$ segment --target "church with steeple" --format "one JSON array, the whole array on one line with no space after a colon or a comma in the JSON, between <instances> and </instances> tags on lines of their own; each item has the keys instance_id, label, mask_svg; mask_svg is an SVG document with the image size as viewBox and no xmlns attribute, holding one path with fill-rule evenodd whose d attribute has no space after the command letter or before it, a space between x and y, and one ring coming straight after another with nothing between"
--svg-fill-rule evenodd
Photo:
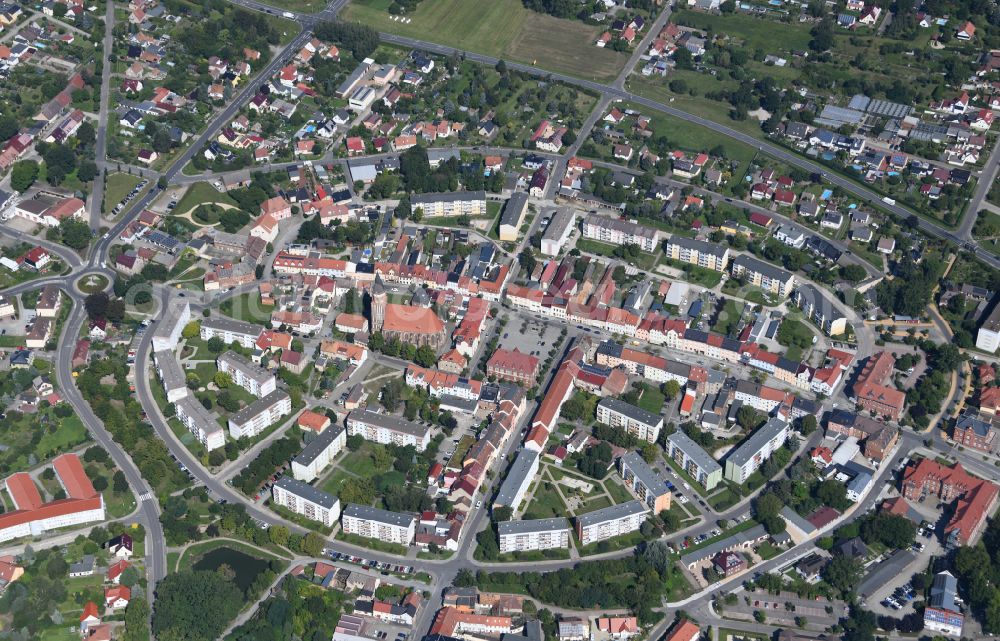
<instances>
[{"instance_id":1,"label":"church with steeple","mask_svg":"<svg viewBox=\"0 0 1000 641\"><path fill-rule=\"evenodd\" d=\"M386 340L397 339L401 342L421 346L427 345L439 352L448 345L448 337L445 324L432 309L427 307L389 303L387 290L380 276L376 274L376 278L369 292L371 299L371 332L380 332Z\"/></svg>"}]
</instances>

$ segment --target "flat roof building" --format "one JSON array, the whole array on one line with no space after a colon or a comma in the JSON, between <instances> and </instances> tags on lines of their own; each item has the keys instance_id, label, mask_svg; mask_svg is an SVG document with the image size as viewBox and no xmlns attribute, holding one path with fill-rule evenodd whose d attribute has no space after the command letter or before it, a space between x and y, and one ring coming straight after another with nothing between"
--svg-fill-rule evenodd
<instances>
[{"instance_id":1,"label":"flat roof building","mask_svg":"<svg viewBox=\"0 0 1000 641\"><path fill-rule=\"evenodd\" d=\"M345 533L378 540L384 542L409 545L413 542L415 534L416 519L414 515L389 511L374 507L355 504L349 504L344 510L341 518L342 528Z\"/></svg>"},{"instance_id":2,"label":"flat roof building","mask_svg":"<svg viewBox=\"0 0 1000 641\"><path fill-rule=\"evenodd\" d=\"M307 443L301 452L293 458L291 468L295 479L305 482L309 482L316 478L322 470L326 468L346 446L346 430L338 425L329 427Z\"/></svg>"},{"instance_id":3,"label":"flat roof building","mask_svg":"<svg viewBox=\"0 0 1000 641\"><path fill-rule=\"evenodd\" d=\"M764 425L759 428L747 439L727 456L725 463L725 478L735 483L741 484L745 482L750 475L760 467L762 463L784 444L788 437L789 431L788 423L778 418L770 418Z\"/></svg>"},{"instance_id":4,"label":"flat roof building","mask_svg":"<svg viewBox=\"0 0 1000 641\"><path fill-rule=\"evenodd\" d=\"M224 446L225 442L224 431L215 418L192 394L187 394L175 401L175 409L177 417L194 436L210 451Z\"/></svg>"},{"instance_id":5,"label":"flat roof building","mask_svg":"<svg viewBox=\"0 0 1000 641\"><path fill-rule=\"evenodd\" d=\"M630 451L618 458L618 469L625 483L646 506L652 510L654 514L670 509L671 501L671 494L664 479L648 465L642 457L635 451Z\"/></svg>"},{"instance_id":6,"label":"flat roof building","mask_svg":"<svg viewBox=\"0 0 1000 641\"><path fill-rule=\"evenodd\" d=\"M234 383L241 387L251 394L259 398L273 392L276 388L276 378L271 372L261 367L240 354L232 351L228 351L221 354L217 359L217 364L219 371L230 375Z\"/></svg>"},{"instance_id":7,"label":"flat roof building","mask_svg":"<svg viewBox=\"0 0 1000 641\"><path fill-rule=\"evenodd\" d=\"M322 523L325 527L333 527L340 514L340 503L337 498L303 482L283 475L274 485L272 489L272 497L275 503L284 507L308 519Z\"/></svg>"},{"instance_id":8,"label":"flat roof building","mask_svg":"<svg viewBox=\"0 0 1000 641\"><path fill-rule=\"evenodd\" d=\"M176 349L183 329L190 320L190 307L188 301L174 301L167 305L153 333L152 342L152 348L153 352Z\"/></svg>"},{"instance_id":9,"label":"flat roof building","mask_svg":"<svg viewBox=\"0 0 1000 641\"><path fill-rule=\"evenodd\" d=\"M590 512L576 517L576 531L582 545L586 545L638 530L644 521L649 510L642 502L636 500Z\"/></svg>"},{"instance_id":10,"label":"flat roof building","mask_svg":"<svg viewBox=\"0 0 1000 641\"><path fill-rule=\"evenodd\" d=\"M360 435L368 440L383 444L393 444L401 446L413 445L418 452L426 449L429 443L429 430L426 426L393 416L382 414L366 409L352 411L348 416L346 423L349 436Z\"/></svg>"},{"instance_id":11,"label":"flat roof building","mask_svg":"<svg viewBox=\"0 0 1000 641\"><path fill-rule=\"evenodd\" d=\"M539 468L539 452L529 448L522 448L508 472L493 503L494 509L500 507L508 507L517 512L518 508L523 500L531 483Z\"/></svg>"},{"instance_id":12,"label":"flat roof building","mask_svg":"<svg viewBox=\"0 0 1000 641\"><path fill-rule=\"evenodd\" d=\"M598 403L596 417L599 422L621 429L641 440L649 442L656 442L659 432L663 425L663 417L647 411L616 398L604 398Z\"/></svg>"},{"instance_id":13,"label":"flat roof building","mask_svg":"<svg viewBox=\"0 0 1000 641\"><path fill-rule=\"evenodd\" d=\"M228 423L230 434L234 439L256 436L265 430L283 416L289 414L292 410L290 396L284 390L274 390L245 407L230 416Z\"/></svg>"},{"instance_id":14,"label":"flat roof building","mask_svg":"<svg viewBox=\"0 0 1000 641\"><path fill-rule=\"evenodd\" d=\"M263 329L262 327L233 319L218 317L210 317L202 320L200 334L202 340L208 340L214 337L220 337L226 345L236 341L247 349L253 348Z\"/></svg>"},{"instance_id":15,"label":"flat roof building","mask_svg":"<svg viewBox=\"0 0 1000 641\"><path fill-rule=\"evenodd\" d=\"M689 437L682 430L678 430L668 436L666 454L697 482L704 486L707 490L711 491L722 481L723 473L723 468L711 455Z\"/></svg>"},{"instance_id":16,"label":"flat roof building","mask_svg":"<svg viewBox=\"0 0 1000 641\"><path fill-rule=\"evenodd\" d=\"M546 519L535 519L499 522L497 526L499 543L501 553L541 550L558 548L565 549L569 546L570 523L564 518L550 518Z\"/></svg>"},{"instance_id":17,"label":"flat roof building","mask_svg":"<svg viewBox=\"0 0 1000 641\"><path fill-rule=\"evenodd\" d=\"M576 217L574 209L565 207L557 210L543 232L540 243L541 254L554 257L560 253L574 226Z\"/></svg>"}]
</instances>

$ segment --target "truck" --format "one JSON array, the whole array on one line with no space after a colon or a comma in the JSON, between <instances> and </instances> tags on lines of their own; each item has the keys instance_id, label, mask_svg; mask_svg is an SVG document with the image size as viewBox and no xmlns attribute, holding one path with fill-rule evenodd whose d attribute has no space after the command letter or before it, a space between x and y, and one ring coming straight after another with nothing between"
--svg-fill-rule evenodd
<instances>
[{"instance_id":1,"label":"truck","mask_svg":"<svg viewBox=\"0 0 1000 641\"><path fill-rule=\"evenodd\" d=\"M882 201L887 204L891 206L895 206L896 204L896 200L887 196L882 198Z\"/></svg>"}]
</instances>

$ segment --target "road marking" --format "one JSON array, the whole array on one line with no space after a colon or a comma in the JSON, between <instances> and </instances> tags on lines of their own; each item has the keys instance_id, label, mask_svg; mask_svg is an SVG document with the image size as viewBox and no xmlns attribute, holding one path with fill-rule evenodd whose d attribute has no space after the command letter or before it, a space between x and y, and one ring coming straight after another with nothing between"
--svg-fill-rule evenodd
<instances>
[{"instance_id":1,"label":"road marking","mask_svg":"<svg viewBox=\"0 0 1000 641\"><path fill-rule=\"evenodd\" d=\"M150 501L154 499L154 498L151 492L147 492L140 495L139 496L139 500L140 502L145 501Z\"/></svg>"}]
</instances>

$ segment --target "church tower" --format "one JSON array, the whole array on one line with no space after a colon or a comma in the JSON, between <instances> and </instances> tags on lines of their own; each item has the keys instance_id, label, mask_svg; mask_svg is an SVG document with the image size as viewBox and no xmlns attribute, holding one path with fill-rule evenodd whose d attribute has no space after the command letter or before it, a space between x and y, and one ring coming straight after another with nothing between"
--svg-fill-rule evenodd
<instances>
[{"instance_id":1,"label":"church tower","mask_svg":"<svg viewBox=\"0 0 1000 641\"><path fill-rule=\"evenodd\" d=\"M372 332L376 332L381 331L385 316L387 300L387 295L384 284L379 274L376 277L374 283L370 291L371 299L371 324Z\"/></svg>"}]
</instances>

